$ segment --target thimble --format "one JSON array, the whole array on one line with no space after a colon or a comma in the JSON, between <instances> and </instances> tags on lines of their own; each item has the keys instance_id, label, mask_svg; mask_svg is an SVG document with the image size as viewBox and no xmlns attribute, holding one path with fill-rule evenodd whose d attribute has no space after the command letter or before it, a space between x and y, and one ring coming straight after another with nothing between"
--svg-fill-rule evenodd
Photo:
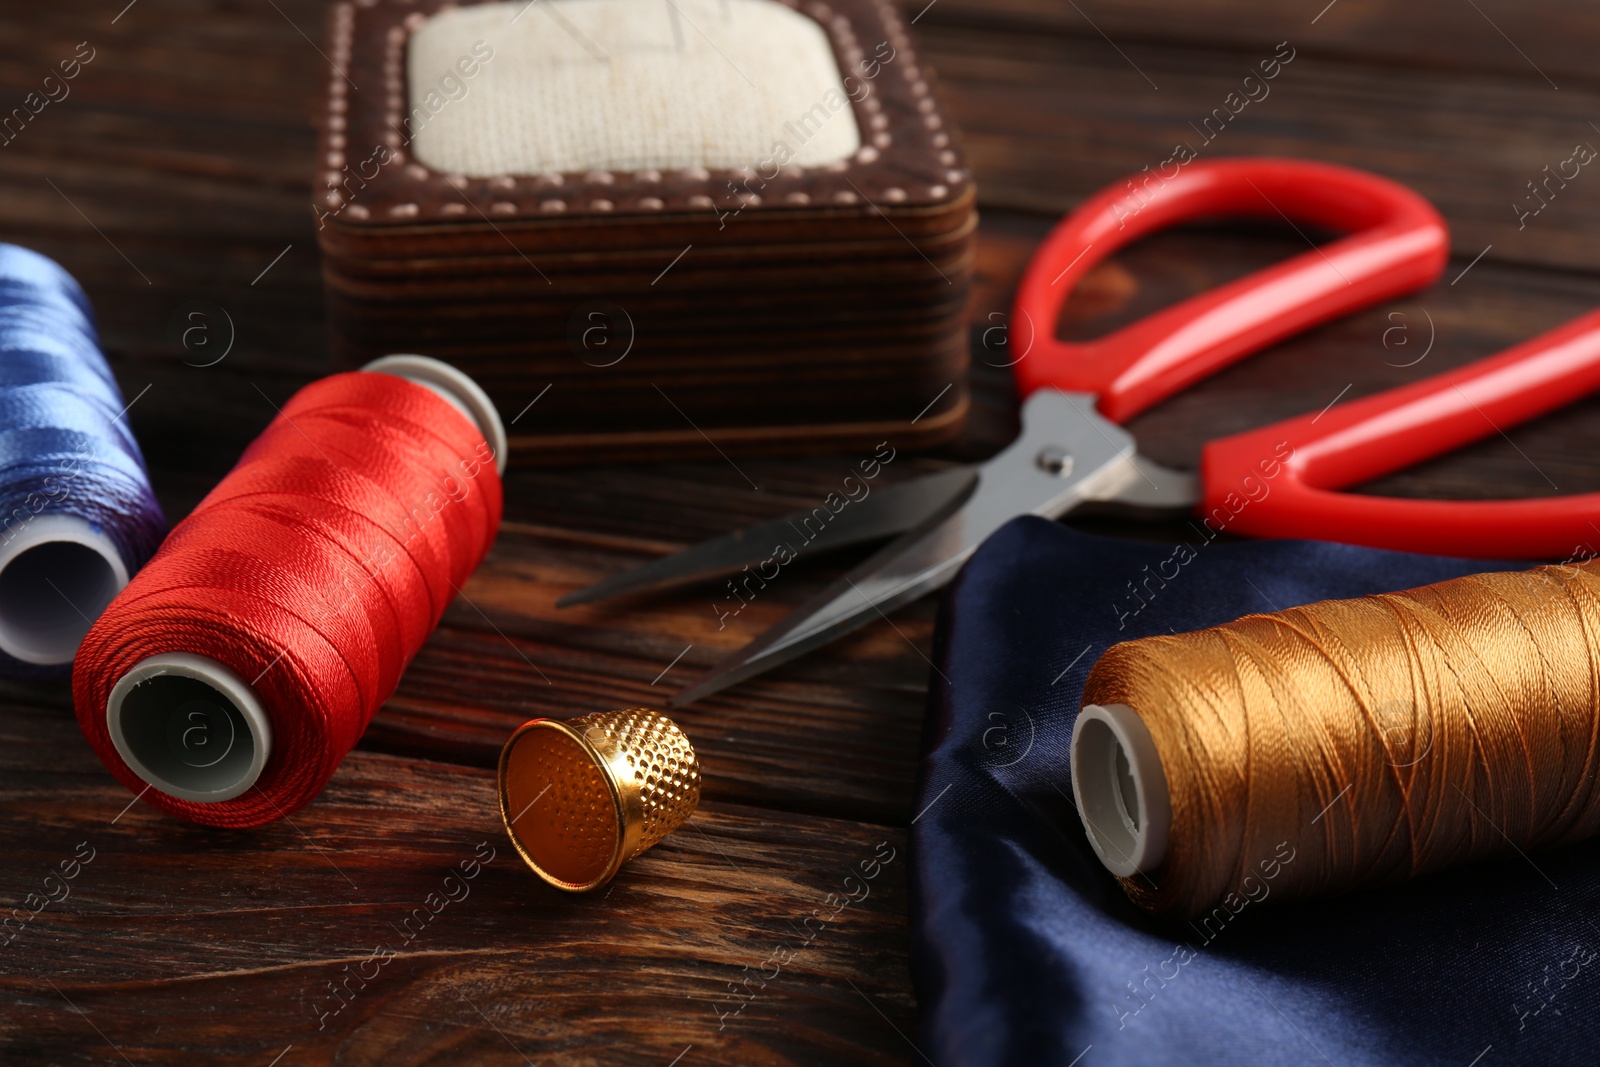
<instances>
[{"instance_id":1,"label":"thimble","mask_svg":"<svg viewBox=\"0 0 1600 1067\"><path fill-rule=\"evenodd\" d=\"M701 783L698 760L685 734L665 715L643 707L581 716L570 720L534 719L517 728L501 751L498 776L501 816L513 844L527 864L550 885L572 892L589 891L607 883L626 861L648 849L681 825L697 807Z\"/></svg>"}]
</instances>

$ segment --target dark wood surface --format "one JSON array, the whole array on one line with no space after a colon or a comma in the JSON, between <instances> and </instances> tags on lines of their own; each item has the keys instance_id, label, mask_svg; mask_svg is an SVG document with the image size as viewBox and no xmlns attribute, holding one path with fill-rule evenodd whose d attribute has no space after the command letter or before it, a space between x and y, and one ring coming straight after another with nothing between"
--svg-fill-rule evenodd
<instances>
[{"instance_id":1,"label":"dark wood surface","mask_svg":"<svg viewBox=\"0 0 1600 1067\"><path fill-rule=\"evenodd\" d=\"M649 703L783 615L856 557L793 569L719 632L710 589L556 614L560 593L691 541L822 498L855 456L698 463L512 470L498 545L322 798L290 821L245 834L200 830L133 805L80 740L65 685L0 684L0 906L19 905L61 861L93 851L66 899L43 908L0 959L0 1059L7 1063L512 1063L745 1064L921 1062L907 955L907 844L935 604L925 600L833 647L677 714L703 757L707 798L688 826L624 870L609 891L576 900L546 889L512 859L495 814L492 763L502 738L522 719ZM1520 231L1512 204L1580 142L1600 145L1595 14L1576 0L1529 6L1498 0L1251 2L918 0L917 40L972 156L984 214L973 334L999 321L1030 252L1057 214L1106 182L1160 160L1282 40L1296 59L1201 155L1284 153L1362 165L1413 184L1438 204L1453 228L1455 258L1438 287L1284 344L1139 417L1131 428L1154 459L1191 467L1205 439L1457 366L1564 321L1600 303L1600 174L1586 168ZM0 3L0 111L8 110L86 40L96 58L0 155L0 237L53 255L86 284L168 514L181 518L296 387L327 370L322 297L309 200L325 9L320 0L150 0L44 4ZM1078 291L1061 331L1083 337L1304 247L1288 229L1198 228L1152 238L1096 271ZM1369 487L1400 495L1517 496L1600 490L1600 403L1591 400ZM934 455L897 457L890 480L993 453L1016 429L1009 374L975 346L973 420L963 439ZM463 900L446 908L335 1017L326 987L360 966L482 841L496 850ZM866 901L843 911L763 985L753 979L854 867L895 850ZM237 333L227 358L204 369L174 341L170 321L193 300L225 308Z\"/></svg>"}]
</instances>

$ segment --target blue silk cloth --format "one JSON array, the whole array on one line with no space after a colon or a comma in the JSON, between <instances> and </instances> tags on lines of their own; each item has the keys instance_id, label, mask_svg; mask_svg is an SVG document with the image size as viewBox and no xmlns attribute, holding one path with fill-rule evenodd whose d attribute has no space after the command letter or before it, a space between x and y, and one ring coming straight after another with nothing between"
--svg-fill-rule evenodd
<instances>
[{"instance_id":1,"label":"blue silk cloth","mask_svg":"<svg viewBox=\"0 0 1600 1067\"><path fill-rule=\"evenodd\" d=\"M1150 916L1134 906L1094 856L1071 799L1068 745L1087 673L1101 654L1119 640L1221 624L1241 615L1418 586L1478 571L1526 568L1525 564L1435 558L1304 541L1208 542L1198 527L1187 550L1097 537L1029 516L1003 527L974 555L947 594L938 629L922 775L912 829L913 972L923 1018L918 1050L939 1067L1111 1067L1439 1065L1443 1067L1600 1064L1600 841L1491 861L1333 897L1280 901L1267 890L1223 922L1205 927Z\"/></svg>"}]
</instances>

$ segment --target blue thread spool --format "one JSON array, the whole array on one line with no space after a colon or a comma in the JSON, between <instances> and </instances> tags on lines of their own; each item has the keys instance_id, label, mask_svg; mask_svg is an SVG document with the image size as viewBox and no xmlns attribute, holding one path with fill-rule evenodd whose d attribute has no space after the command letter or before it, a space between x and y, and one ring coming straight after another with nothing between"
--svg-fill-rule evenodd
<instances>
[{"instance_id":1,"label":"blue thread spool","mask_svg":"<svg viewBox=\"0 0 1600 1067\"><path fill-rule=\"evenodd\" d=\"M74 279L54 261L18 246L0 244L0 673L17 678L57 675L72 659L88 627L157 547L167 527L124 412L124 400L99 347L88 300Z\"/></svg>"}]
</instances>

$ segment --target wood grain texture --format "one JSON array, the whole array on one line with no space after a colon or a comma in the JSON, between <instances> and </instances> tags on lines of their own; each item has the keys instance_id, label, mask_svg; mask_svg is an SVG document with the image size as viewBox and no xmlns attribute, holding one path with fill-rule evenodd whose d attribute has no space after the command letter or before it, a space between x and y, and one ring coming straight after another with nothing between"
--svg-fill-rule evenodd
<instances>
[{"instance_id":1,"label":"wood grain texture","mask_svg":"<svg viewBox=\"0 0 1600 1067\"><path fill-rule=\"evenodd\" d=\"M922 12L917 27L952 25L1048 33L1127 43L1155 43L1203 52L1268 51L1281 40L1304 41L1309 50L1346 62L1407 68L1423 72L1459 72L1523 80L1551 78L1562 87L1596 82L1591 56L1593 10L1581 0L1547 0L1533 9L1510 0L1474 0L1470 6L1450 0L1416 0L1405 5L1379 0L1307 0L1285 4L1274 0L1205 0L1181 5L1162 0L1079 0L1067 5L1048 0L907 0L902 6L909 16Z\"/></svg>"},{"instance_id":2,"label":"wood grain texture","mask_svg":"<svg viewBox=\"0 0 1600 1067\"><path fill-rule=\"evenodd\" d=\"M0 910L21 907L82 841L97 851L64 900L44 907L0 958L0 1059L13 1064L142 1063L451 1063L698 1064L920 1063L907 955L906 863L935 604L924 600L836 645L676 714L702 756L707 799L689 826L625 869L609 893L564 898L519 869L501 843L490 769L502 738L522 719L656 702L862 557L858 550L794 567L719 629L713 587L558 613L561 593L693 541L821 500L859 457L841 456L511 470L500 540L323 798L287 823L236 835L185 826L130 803L79 740L65 685L0 686ZM882 475L889 481L992 454L1016 432L1015 396L995 339L1026 261L1059 212L1121 173L1152 163L1281 39L1300 49L1267 98L1218 137L1217 151L1306 154L1370 167L1415 184L1440 205L1455 231L1457 257L1438 287L1299 337L1141 415L1130 427L1151 457L1188 468L1206 439L1432 374L1545 330L1600 303L1594 254L1600 179L1587 170L1519 232L1510 201L1597 117L1584 14L1574 0L1523 11L1499 0L1478 5L1562 88L1555 93L1477 13L1451 4L1340 0L1326 12L1240 0L1097 2L938 0L915 27L975 163L983 212L971 320L973 413L964 437L932 455L899 454ZM86 38L98 51L71 89L0 151L0 237L52 254L85 283L168 515L185 515L297 386L328 370L324 310L309 195L315 114L329 71L319 53L322 1L141 0L123 13L86 2L0 8L0 113ZM1191 228L1144 241L1090 274L1058 327L1086 337L1305 247L1300 234L1272 227ZM1518 496L1600 489L1600 405L1590 400L1367 488L1402 495ZM336 983L368 959L484 840L499 850L470 886L318 1030ZM802 924L883 841L896 852L871 889L806 944ZM172 325L197 300L232 320L232 349L182 347ZM1170 530L1080 519L1094 529L1159 539ZM208 340L223 345L225 321L207 310ZM718 1030L744 981L748 1006ZM764 962L784 946L794 953L774 977Z\"/></svg>"},{"instance_id":3,"label":"wood grain texture","mask_svg":"<svg viewBox=\"0 0 1600 1067\"><path fill-rule=\"evenodd\" d=\"M1469 259L1492 244L1486 259L1593 270L1600 262L1595 236L1600 232L1600 179L1592 165L1566 164L1570 181L1549 177L1583 145L1600 150L1600 86L1577 80L1557 91L1535 74L1491 76L1470 68L1445 70L1355 62L1316 51L1312 34L1291 35L1286 46L1295 56L1271 81L1260 81L1259 63L1274 60L1275 42L1209 52L1174 43L1109 42L1097 34L1032 34L937 25L932 12L921 26L924 55L940 76L980 184L982 204L1058 214L1100 187L1148 167L1157 171L1182 143L1202 159L1222 156L1291 155L1362 167L1404 182L1432 200L1451 224L1454 250Z\"/></svg>"},{"instance_id":4,"label":"wood grain texture","mask_svg":"<svg viewBox=\"0 0 1600 1067\"><path fill-rule=\"evenodd\" d=\"M574 898L531 879L502 837L491 773L430 761L356 753L315 807L257 833L218 833L188 826L137 805L106 776L61 709L8 701L0 768L8 824L5 870L9 890L36 891L64 859L89 857L2 951L0 1042L8 1062L104 1062L117 1052L136 1063L264 1063L292 1044L292 1063L517 1063L552 1056L569 1063L666 1063L690 1044L706 1059L750 1063L872 1062L906 1048L891 1024L910 1027L902 936L906 864L904 831L845 820L792 816L779 822L758 809L706 801L689 825L638 860L605 892Z\"/></svg>"}]
</instances>

